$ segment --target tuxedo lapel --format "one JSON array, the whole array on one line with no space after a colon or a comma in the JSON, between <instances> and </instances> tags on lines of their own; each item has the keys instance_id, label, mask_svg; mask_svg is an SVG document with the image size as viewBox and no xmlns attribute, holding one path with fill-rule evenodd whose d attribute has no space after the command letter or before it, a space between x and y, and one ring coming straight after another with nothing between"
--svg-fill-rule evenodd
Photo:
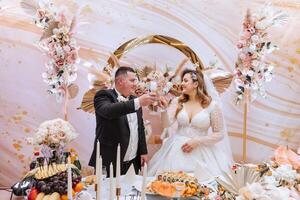
<instances>
[{"instance_id":1,"label":"tuxedo lapel","mask_svg":"<svg viewBox=\"0 0 300 200\"><path fill-rule=\"evenodd\" d=\"M114 102L118 102L118 95L115 89L112 89L111 91L114 101Z\"/></svg>"}]
</instances>

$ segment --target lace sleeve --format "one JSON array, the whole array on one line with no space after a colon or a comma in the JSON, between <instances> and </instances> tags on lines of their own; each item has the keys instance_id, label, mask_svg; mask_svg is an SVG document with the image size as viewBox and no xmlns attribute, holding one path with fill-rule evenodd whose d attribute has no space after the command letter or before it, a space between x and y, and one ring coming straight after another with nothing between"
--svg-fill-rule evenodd
<instances>
[{"instance_id":1,"label":"lace sleeve","mask_svg":"<svg viewBox=\"0 0 300 200\"><path fill-rule=\"evenodd\" d=\"M215 105L215 107L210 114L210 118L212 130L214 132L222 132L224 128L222 127L224 126L223 123L223 117L222 112L218 105Z\"/></svg>"},{"instance_id":2,"label":"lace sleeve","mask_svg":"<svg viewBox=\"0 0 300 200\"><path fill-rule=\"evenodd\" d=\"M208 145L212 145L220 141L224 138L223 119L223 118L221 110L218 105L213 105L213 107L210 113L210 120L212 131L212 133L206 136L200 136L195 139L197 139L199 144Z\"/></svg>"}]
</instances>

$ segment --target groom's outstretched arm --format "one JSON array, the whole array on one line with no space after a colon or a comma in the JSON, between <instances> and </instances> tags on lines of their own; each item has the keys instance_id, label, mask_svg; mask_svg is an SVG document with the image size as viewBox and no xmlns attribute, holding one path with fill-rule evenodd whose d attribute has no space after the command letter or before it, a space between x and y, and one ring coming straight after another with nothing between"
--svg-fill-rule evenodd
<instances>
[{"instance_id":1,"label":"groom's outstretched arm","mask_svg":"<svg viewBox=\"0 0 300 200\"><path fill-rule=\"evenodd\" d=\"M106 90L101 90L97 92L95 96L94 101L95 112L102 117L108 119L113 119L118 118L124 115L135 112L134 99L122 102L113 102L113 98L110 93Z\"/></svg>"}]
</instances>

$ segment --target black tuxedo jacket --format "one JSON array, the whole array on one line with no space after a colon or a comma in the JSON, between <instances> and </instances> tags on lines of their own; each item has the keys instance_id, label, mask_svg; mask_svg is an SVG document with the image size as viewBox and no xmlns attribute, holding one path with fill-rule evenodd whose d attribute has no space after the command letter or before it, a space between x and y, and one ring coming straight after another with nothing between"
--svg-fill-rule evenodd
<instances>
[{"instance_id":1,"label":"black tuxedo jacket","mask_svg":"<svg viewBox=\"0 0 300 200\"><path fill-rule=\"evenodd\" d=\"M100 142L100 150L103 161L103 165L106 166L107 172L112 161L114 166L114 172L115 170L116 163L117 147L120 143L121 151L121 161L123 161L126 152L129 144L130 131L127 118L127 114L136 112L137 116L138 124L138 145L137 156L140 161L140 155L147 154L147 149L145 136L144 125L142 115L142 108L136 111L134 105L134 97L130 96L129 100L124 102L118 102L118 95L114 89L110 89L106 90L101 90L97 92L94 99L94 103L96 118L96 135L95 139L93 152L90 160L89 165L95 167L96 163L96 145L98 139Z\"/></svg>"}]
</instances>

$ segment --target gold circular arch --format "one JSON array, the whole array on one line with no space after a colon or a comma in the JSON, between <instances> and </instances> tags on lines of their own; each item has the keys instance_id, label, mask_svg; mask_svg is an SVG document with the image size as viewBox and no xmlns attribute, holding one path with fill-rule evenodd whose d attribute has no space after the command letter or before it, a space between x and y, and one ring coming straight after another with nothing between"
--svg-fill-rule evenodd
<instances>
[{"instance_id":1,"label":"gold circular arch","mask_svg":"<svg viewBox=\"0 0 300 200\"><path fill-rule=\"evenodd\" d=\"M118 59L119 59L126 53L136 47L147 44L161 44L169 46L174 48L178 50L184 54L195 66L200 68L200 70L204 70L204 66L203 64L197 55L192 49L182 42L174 38L168 36L160 35L152 35L142 38L135 38L128 41L123 44L116 49L113 53L117 58ZM111 57L107 60L108 66L111 66L113 69L115 66L115 64L112 57Z\"/></svg>"},{"instance_id":2,"label":"gold circular arch","mask_svg":"<svg viewBox=\"0 0 300 200\"><path fill-rule=\"evenodd\" d=\"M104 67L102 75L98 75L100 80L96 81L93 85L93 88L89 90L84 94L81 105L81 109L87 112L94 113L94 104L93 100L96 93L99 89L103 88L103 84L108 80L112 80L109 77L114 67L118 67L116 62L114 60L113 56L115 56L118 60L125 54L131 50L137 47L147 44L161 44L169 46L178 50L184 54L195 66L199 70L203 71L205 70L207 74L212 74L211 69L205 69L204 65L196 54L192 49L182 42L174 38L168 36L160 35L152 35L142 38L135 38L128 41L123 44L116 49L113 53L115 55L111 55L107 61L106 67ZM221 93L230 85L233 75L230 73L219 72L217 77L211 77L217 90Z\"/></svg>"}]
</instances>

